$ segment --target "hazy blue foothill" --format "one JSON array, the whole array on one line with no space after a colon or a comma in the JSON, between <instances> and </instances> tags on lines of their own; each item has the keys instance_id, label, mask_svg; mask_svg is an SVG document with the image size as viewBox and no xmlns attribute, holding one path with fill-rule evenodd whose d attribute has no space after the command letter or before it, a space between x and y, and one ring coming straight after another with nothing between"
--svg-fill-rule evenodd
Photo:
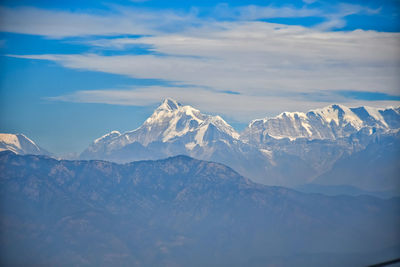
<instances>
[{"instance_id":1,"label":"hazy blue foothill","mask_svg":"<svg viewBox=\"0 0 400 267\"><path fill-rule=\"evenodd\" d=\"M17 155L9 151L0 152L1 244L1 265L18 264L22 265L129 266L263 266L270 264L281 266L362 266L396 257L399 250L400 225L399 198L385 200L368 196L326 196L319 194L307 194L281 187L274 187L257 184L241 176L230 168L217 163L202 161L185 156L179 156L157 161L143 161L121 164L99 161L59 161L45 156Z\"/></svg>"}]
</instances>

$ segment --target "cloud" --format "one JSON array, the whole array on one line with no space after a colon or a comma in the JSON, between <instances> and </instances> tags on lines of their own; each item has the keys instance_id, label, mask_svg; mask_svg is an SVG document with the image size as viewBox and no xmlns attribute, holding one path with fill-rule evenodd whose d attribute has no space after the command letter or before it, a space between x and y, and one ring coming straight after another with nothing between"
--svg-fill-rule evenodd
<instances>
[{"instance_id":1,"label":"cloud","mask_svg":"<svg viewBox=\"0 0 400 267\"><path fill-rule=\"evenodd\" d=\"M359 14L369 15L373 15L378 14L381 10L380 8L376 9L372 9L367 7L365 7L358 5L343 3L341 3L335 6L332 6L332 11L328 13L324 14L325 21L315 26L318 29L324 31L335 29L340 29L345 27L347 23L345 18L350 15Z\"/></svg>"},{"instance_id":2,"label":"cloud","mask_svg":"<svg viewBox=\"0 0 400 267\"><path fill-rule=\"evenodd\" d=\"M353 100L355 94L342 94L334 92L374 92L394 96L399 96L400 48L400 34L358 30L346 32L330 32L325 30L344 26L343 16L360 12L374 12L352 5L341 5L336 15L320 14L330 18L318 28L283 25L254 20L264 17L280 16L275 8L241 7L225 15L239 18L233 21L225 21L198 17L195 10L186 14L170 12L151 12L115 7L114 12L105 16L40 10L24 8L6 10L8 23L0 24L2 30L42 35L54 38L81 35L106 35L139 34L136 38L93 38L89 41L83 40L88 46L98 48L99 53L68 54L14 55L7 56L28 59L53 61L67 68L117 74L142 79L152 79L164 81L170 86L138 88L125 90L81 91L51 99L65 101L127 105L147 105L159 102L161 98L170 96L208 111L230 115L239 121L259 117L285 110L305 110L334 102L360 104L362 100ZM122 51L132 45L144 46L153 53L146 54L131 54L105 55L100 52L102 48ZM306 9L295 10L287 7L278 9L285 16L316 16L320 10ZM26 14L26 23L8 17ZM385 104L389 101L368 101L369 104Z\"/></svg>"},{"instance_id":3,"label":"cloud","mask_svg":"<svg viewBox=\"0 0 400 267\"><path fill-rule=\"evenodd\" d=\"M55 10L49 10L30 7L18 7L14 8L0 7L0 16L2 19L0 25L0 31L24 34L28 34L45 36L49 38L61 38L77 36L102 35L117 35L130 34L134 35L151 34L159 33L163 31L180 28L180 25L189 25L197 20L193 13L177 13L170 11L150 11L143 9L123 8L118 6L114 6L113 10L94 13L71 12Z\"/></svg>"},{"instance_id":4,"label":"cloud","mask_svg":"<svg viewBox=\"0 0 400 267\"><path fill-rule=\"evenodd\" d=\"M154 10L114 5L110 5L110 9L106 11L92 10L91 12L73 11L49 10L31 7L0 7L0 31L24 34L29 34L45 36L49 38L59 38L95 35L121 35L125 34L138 35L150 35L168 32L177 32L196 25L203 25L211 21L219 21L229 19L245 21L251 21L272 18L294 18L313 17L326 18L326 23L320 26L320 29L340 28L345 25L343 17L358 13L369 14L374 14L380 11L356 5L345 4L333 5L328 5L323 8L316 8L284 6L279 7L250 5L246 6L232 7L226 4L221 4L208 11L201 10L204 14L201 20L198 15L199 9L193 8L188 11Z\"/></svg>"},{"instance_id":5,"label":"cloud","mask_svg":"<svg viewBox=\"0 0 400 267\"><path fill-rule=\"evenodd\" d=\"M25 55L20 57L55 61L65 67L69 68L103 72L124 75L135 78L164 80L179 86L195 85L221 91L227 90L252 95L264 95L274 91L297 92L309 92L325 90L377 91L390 94L398 94L399 79L398 75L400 62L399 49L399 33L382 33L371 31L335 32L323 32L298 26L289 26L260 22L215 22L200 28L196 27L183 32L136 38L123 38L103 40L96 45L107 47L120 47L129 44L148 45L155 54L106 56L97 54L45 55Z\"/></svg>"},{"instance_id":6,"label":"cloud","mask_svg":"<svg viewBox=\"0 0 400 267\"><path fill-rule=\"evenodd\" d=\"M282 95L256 96L232 94L229 92L216 92L201 88L149 86L147 87L136 87L129 89L100 90L80 91L67 95L60 96L49 98L54 101L62 101L84 103L97 103L117 105L129 105L142 106L157 105L163 98L171 97L177 100L183 104L189 104L203 111L216 114L222 114L225 118L246 123L253 119L268 116L274 116L283 111L306 111L313 108L317 108L332 104L332 96L328 97L331 100L321 100L316 102L311 99L313 97L305 97L301 94L289 95L282 97ZM337 95L335 100L350 106L358 106L365 105L365 102L357 100L350 100ZM368 106L398 106L400 101L380 101L369 101Z\"/></svg>"},{"instance_id":7,"label":"cloud","mask_svg":"<svg viewBox=\"0 0 400 267\"><path fill-rule=\"evenodd\" d=\"M221 18L233 18L237 20L242 20L247 21L263 19L276 18L296 18L316 16L317 17L323 17L325 13L323 10L315 8L311 9L306 7L297 8L290 6L277 7L271 6L263 6L251 5L236 7L231 7L227 4L220 4L215 8L214 12L214 16Z\"/></svg>"},{"instance_id":8,"label":"cloud","mask_svg":"<svg viewBox=\"0 0 400 267\"><path fill-rule=\"evenodd\" d=\"M381 10L380 8L374 9L359 5L343 3L327 4L325 3L323 8L321 7L316 8L316 7L311 8L307 6L299 8L291 6L273 7L275 6L262 6L252 5L236 7L231 7L227 4L224 3L217 6L214 12L214 16L221 18L228 18L237 20L248 21L277 18L303 18L310 17L323 18L325 21L315 26L320 30L325 30L339 29L346 26L346 16L357 14L370 15L378 14ZM317 1L312 0L308 0L304 3L310 4Z\"/></svg>"}]
</instances>

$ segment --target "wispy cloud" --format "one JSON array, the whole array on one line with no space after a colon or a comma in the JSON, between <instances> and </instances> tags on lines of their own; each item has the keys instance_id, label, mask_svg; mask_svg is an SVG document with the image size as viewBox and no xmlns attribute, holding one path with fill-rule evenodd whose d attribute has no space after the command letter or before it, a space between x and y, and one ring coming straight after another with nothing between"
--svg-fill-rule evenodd
<instances>
[{"instance_id":1,"label":"wispy cloud","mask_svg":"<svg viewBox=\"0 0 400 267\"><path fill-rule=\"evenodd\" d=\"M47 55L25 55L20 57L55 61L66 67L124 75L136 78L165 80L180 85L193 85L212 88L219 90L229 90L252 95L260 95L272 91L302 91L333 90L378 91L391 94L397 94L399 82L398 74L400 62L399 51L399 33L381 33L370 31L338 32L322 32L297 26L285 26L261 22L238 22L224 23L216 22L201 28L193 28L184 32L128 39L124 38L104 40L96 45L119 46L129 44L146 44L159 54L106 56L97 54Z\"/></svg>"},{"instance_id":2,"label":"wispy cloud","mask_svg":"<svg viewBox=\"0 0 400 267\"><path fill-rule=\"evenodd\" d=\"M220 17L231 16L235 21L224 21L197 16L196 10L186 13L177 13L170 11L142 11L115 7L114 11L103 16L24 8L16 9L2 9L6 23L0 25L0 30L41 35L54 38L61 38L69 36L139 34L134 38L96 38L84 42L91 47L121 50L132 45L141 45L154 52L150 54L131 54L107 56L101 53L21 55L8 55L12 57L53 61L67 68L117 74L142 79L162 80L173 86L136 88L126 90L82 91L54 98L65 101L127 105L144 105L158 102L161 98L170 96L213 112L228 114L239 119L246 119L283 110L304 110L331 102L362 103L348 95L336 93L341 91L364 92L375 92L395 96L399 96L400 48L400 34L358 30L349 32L331 32L325 30L343 26L345 16L362 12L375 12L355 5L340 5L335 12L327 13L317 9L284 7L280 8L251 6L232 9L219 6ZM315 16L325 16L329 20L315 28L283 25L253 20L276 16L294 17ZM330 101L318 99L312 96L322 94L329 97ZM21 13L27 19L22 23ZM389 102L376 101L381 104Z\"/></svg>"},{"instance_id":3,"label":"wispy cloud","mask_svg":"<svg viewBox=\"0 0 400 267\"><path fill-rule=\"evenodd\" d=\"M317 8L309 8L307 7L297 8L290 6L279 7L269 6L260 6L252 5L237 7L231 7L225 3L217 6L214 11L214 16L220 18L233 18L239 20L243 20L247 21L263 19L274 18L294 18L315 16L319 17L323 17L326 13L322 10Z\"/></svg>"},{"instance_id":4,"label":"wispy cloud","mask_svg":"<svg viewBox=\"0 0 400 267\"><path fill-rule=\"evenodd\" d=\"M2 18L0 25L0 31L24 34L29 34L45 36L51 38L61 38L78 36L99 35L144 34L154 34L171 29L180 28L179 25L190 25L196 22L197 18L191 13L178 13L170 11L150 11L142 9L122 8L116 5L112 10L93 13L70 12L66 11L50 10L28 7L18 7L14 8L0 7L0 15Z\"/></svg>"},{"instance_id":5,"label":"wispy cloud","mask_svg":"<svg viewBox=\"0 0 400 267\"><path fill-rule=\"evenodd\" d=\"M380 8L376 9L372 9L367 7L365 7L358 5L342 3L332 7L333 10L323 15L325 17L325 21L315 26L317 29L322 30L340 29L346 26L347 22L346 21L346 17L348 16L357 14L372 15L379 13L381 9Z\"/></svg>"},{"instance_id":6,"label":"wispy cloud","mask_svg":"<svg viewBox=\"0 0 400 267\"><path fill-rule=\"evenodd\" d=\"M228 18L237 20L248 21L277 18L299 18L314 17L321 18L325 21L315 26L315 27L321 30L339 29L346 26L346 16L357 14L372 15L379 13L380 9L374 9L364 6L352 4L339 3L325 5L325 8L317 7L319 8L306 6L298 8L291 6L276 7L274 6L260 6L252 5L237 7L231 7L225 3L217 6L214 12L216 17L223 18ZM316 1L304 1L309 4Z\"/></svg>"},{"instance_id":7,"label":"wispy cloud","mask_svg":"<svg viewBox=\"0 0 400 267\"><path fill-rule=\"evenodd\" d=\"M252 5L236 7L231 7L227 4L220 4L207 13L202 19L198 18L199 9L193 8L187 12L167 10L151 10L114 5L107 11L94 11L85 13L81 11L72 12L57 10L49 10L31 7L0 7L0 15L2 19L0 25L0 31L16 33L40 35L52 38L61 38L74 36L131 34L142 35L157 34L165 32L180 31L194 25L200 25L215 20L220 21L226 19L249 21L272 18L287 18L318 17L323 18L327 21L320 25L320 29L340 28L345 25L344 17L353 14L373 14L380 11L357 5L342 4L330 5L324 8L313 8L305 7L297 8L290 6L277 7L273 6L258 6Z\"/></svg>"},{"instance_id":8,"label":"wispy cloud","mask_svg":"<svg viewBox=\"0 0 400 267\"><path fill-rule=\"evenodd\" d=\"M355 99L348 99L344 97L336 92L326 92L323 98L314 95L294 94L286 94L284 98L282 94L272 95L256 96L235 94L228 92L217 92L203 88L149 86L147 87L137 87L125 89L79 91L68 95L53 97L49 98L54 101L60 101L84 103L97 103L117 105L125 105L146 106L158 104L162 98L171 97L184 104L189 104L205 112L220 114L229 119L246 123L253 119L276 115L282 111L306 111L313 108L322 107L333 103L332 99L350 106L358 106L365 105L365 102ZM368 101L368 106L398 106L400 102L387 100Z\"/></svg>"}]
</instances>

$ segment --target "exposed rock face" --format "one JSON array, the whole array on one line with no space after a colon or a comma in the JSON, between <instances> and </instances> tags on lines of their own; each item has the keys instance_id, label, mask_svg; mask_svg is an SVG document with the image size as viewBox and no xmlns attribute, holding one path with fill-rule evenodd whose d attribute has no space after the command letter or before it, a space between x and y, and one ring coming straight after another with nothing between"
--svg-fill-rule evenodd
<instances>
[{"instance_id":1,"label":"exposed rock face","mask_svg":"<svg viewBox=\"0 0 400 267\"><path fill-rule=\"evenodd\" d=\"M363 151L369 145L386 136L391 140L395 150L400 151L399 131L400 123L400 108L381 109L368 107L350 108L340 105L333 105L320 109L312 110L306 113L298 112L285 112L275 117L252 121L240 135L220 117L207 115L192 107L182 105L171 99L166 99L138 129L121 134L114 131L94 141L81 155L81 159L100 159L123 163L136 160L157 159L183 154L199 159L213 161L225 164L254 181L269 185L297 186L301 184L315 182L317 177L340 165L335 165L336 161L344 160L353 154ZM380 186L379 182L370 180L370 184L350 181L346 184L366 190L380 191L388 189L389 185ZM383 178L392 182L397 179L392 172L380 172L390 176ZM382 150L382 156L385 148L383 143L379 143L375 150ZM400 190L395 182L390 185L395 190ZM375 169L386 168L381 165L373 164ZM346 177L357 175L356 169ZM339 180L332 180L331 184L338 184Z\"/></svg>"},{"instance_id":2,"label":"exposed rock face","mask_svg":"<svg viewBox=\"0 0 400 267\"><path fill-rule=\"evenodd\" d=\"M341 105L333 105L320 109L312 110L306 113L298 112L285 112L275 117L256 120L251 122L241 135L241 139L262 146L268 138L279 139L286 138L293 140L300 138L305 138L309 140L317 139L324 140L336 140L341 138L348 137L364 128L385 131L393 129L398 129L400 125L400 108L391 108L383 109L367 107L351 108Z\"/></svg>"}]
</instances>

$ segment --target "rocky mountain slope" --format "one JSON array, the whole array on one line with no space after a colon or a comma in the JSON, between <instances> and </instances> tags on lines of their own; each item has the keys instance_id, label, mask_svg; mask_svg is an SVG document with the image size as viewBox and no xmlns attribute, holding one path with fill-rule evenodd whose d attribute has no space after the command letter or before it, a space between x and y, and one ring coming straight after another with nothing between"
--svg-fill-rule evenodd
<instances>
[{"instance_id":1,"label":"rocky mountain slope","mask_svg":"<svg viewBox=\"0 0 400 267\"><path fill-rule=\"evenodd\" d=\"M100 159L123 163L137 160L152 159L158 159L182 154L201 159L219 162L232 166L241 173L248 174L247 167L252 166L252 172L264 173L265 155L256 148L251 147L239 140L239 134L219 116L212 116L203 114L198 110L188 106L184 106L171 99L166 99L138 129L121 134L115 131L95 140L81 155L80 159Z\"/></svg>"},{"instance_id":2,"label":"rocky mountain slope","mask_svg":"<svg viewBox=\"0 0 400 267\"><path fill-rule=\"evenodd\" d=\"M382 135L377 137L367 145L365 149L339 159L334 164L332 168L315 179L314 183L326 185L341 185L345 184L358 187L364 190L374 190L378 188L382 191L399 191L400 187L400 153L399 148L400 144L398 134L393 135Z\"/></svg>"},{"instance_id":3,"label":"rocky mountain slope","mask_svg":"<svg viewBox=\"0 0 400 267\"><path fill-rule=\"evenodd\" d=\"M312 110L306 113L300 112L284 112L275 117L255 120L251 122L241 135L241 139L261 146L269 139L279 139L286 138L293 140L300 138L305 138L309 140L317 139L324 140L335 140L349 136L365 128L371 131L384 131L400 128L400 108L379 108L365 107L351 108L341 105L332 105L321 109Z\"/></svg>"},{"instance_id":4,"label":"rocky mountain slope","mask_svg":"<svg viewBox=\"0 0 400 267\"><path fill-rule=\"evenodd\" d=\"M400 153L400 108L387 108L383 109L367 107L349 108L342 105L333 105L320 109L312 110L306 113L296 112L285 112L275 117L256 120L252 121L241 134L237 132L219 116L207 115L190 106L185 106L171 99L165 99L149 118L137 129L123 133L113 131L97 139L84 151L80 154L80 159L97 159L123 163L139 160L153 160L179 155L187 155L194 158L222 163L227 165L254 181L268 185L277 185L298 188L305 184L318 184L339 186L339 188L353 187L357 190L395 194L400 194L400 187L397 181L400 168L395 159ZM49 154L23 135L0 134L0 149L13 151L22 154ZM357 169L339 162L351 162ZM381 155L380 160L375 160L375 155ZM373 171L368 171L361 175L365 170L373 168ZM368 152L374 146L374 153ZM360 179L360 175L369 178ZM366 168L361 167L368 162Z\"/></svg>"},{"instance_id":5,"label":"rocky mountain slope","mask_svg":"<svg viewBox=\"0 0 400 267\"><path fill-rule=\"evenodd\" d=\"M317 194L306 194L279 187L270 187L256 184L244 178L230 168L220 164L196 160L185 156L180 156L158 161L141 161L121 165L103 161L60 161L46 157L30 155L23 156L7 151L0 153L0 196L2 203L0 210L1 265L104 266L261 266L269 265L292 266L363 266L397 257L400 233L398 226L400 222L399 199L384 200L371 197L329 197Z\"/></svg>"},{"instance_id":6,"label":"rocky mountain slope","mask_svg":"<svg viewBox=\"0 0 400 267\"><path fill-rule=\"evenodd\" d=\"M171 99L166 99L143 124L138 129L121 134L116 130L94 141L81 155L82 158L105 158L109 157L122 162L127 162L131 160L124 155L120 157L115 155L116 151L123 150L127 146L132 146L143 147L142 151L148 146L150 151L152 146L157 146L157 144L175 144L174 148L183 151L191 151L204 150L204 153L212 153L216 142L223 143L230 145L238 143L239 134L219 116L212 116L203 114L198 110L190 106L184 106ZM176 154L175 151L164 150L159 153L170 154Z\"/></svg>"},{"instance_id":7,"label":"rocky mountain slope","mask_svg":"<svg viewBox=\"0 0 400 267\"><path fill-rule=\"evenodd\" d=\"M94 141L81 155L80 159L101 159L119 162L147 159L158 159L181 154L187 155L195 158L223 163L233 168L241 174L255 181L269 185L296 186L311 182L334 167L336 162L363 150L382 136L394 136L395 150L400 151L399 133L400 121L400 108L381 109L368 107L350 108L340 105L333 105L320 109L312 110L306 113L296 112L285 112L275 117L252 121L240 135L220 117L202 114L199 110L189 106L184 106L171 99L166 99L138 129L121 134L114 131ZM372 191L386 190L374 181L377 186ZM349 182L349 185L356 186L360 184ZM393 176L384 178L393 181Z\"/></svg>"},{"instance_id":8,"label":"rocky mountain slope","mask_svg":"<svg viewBox=\"0 0 400 267\"><path fill-rule=\"evenodd\" d=\"M10 150L11 151L18 154L27 154L46 155L50 155L50 153L37 145L30 139L24 135L22 134L12 134L0 133L0 151Z\"/></svg>"}]
</instances>

